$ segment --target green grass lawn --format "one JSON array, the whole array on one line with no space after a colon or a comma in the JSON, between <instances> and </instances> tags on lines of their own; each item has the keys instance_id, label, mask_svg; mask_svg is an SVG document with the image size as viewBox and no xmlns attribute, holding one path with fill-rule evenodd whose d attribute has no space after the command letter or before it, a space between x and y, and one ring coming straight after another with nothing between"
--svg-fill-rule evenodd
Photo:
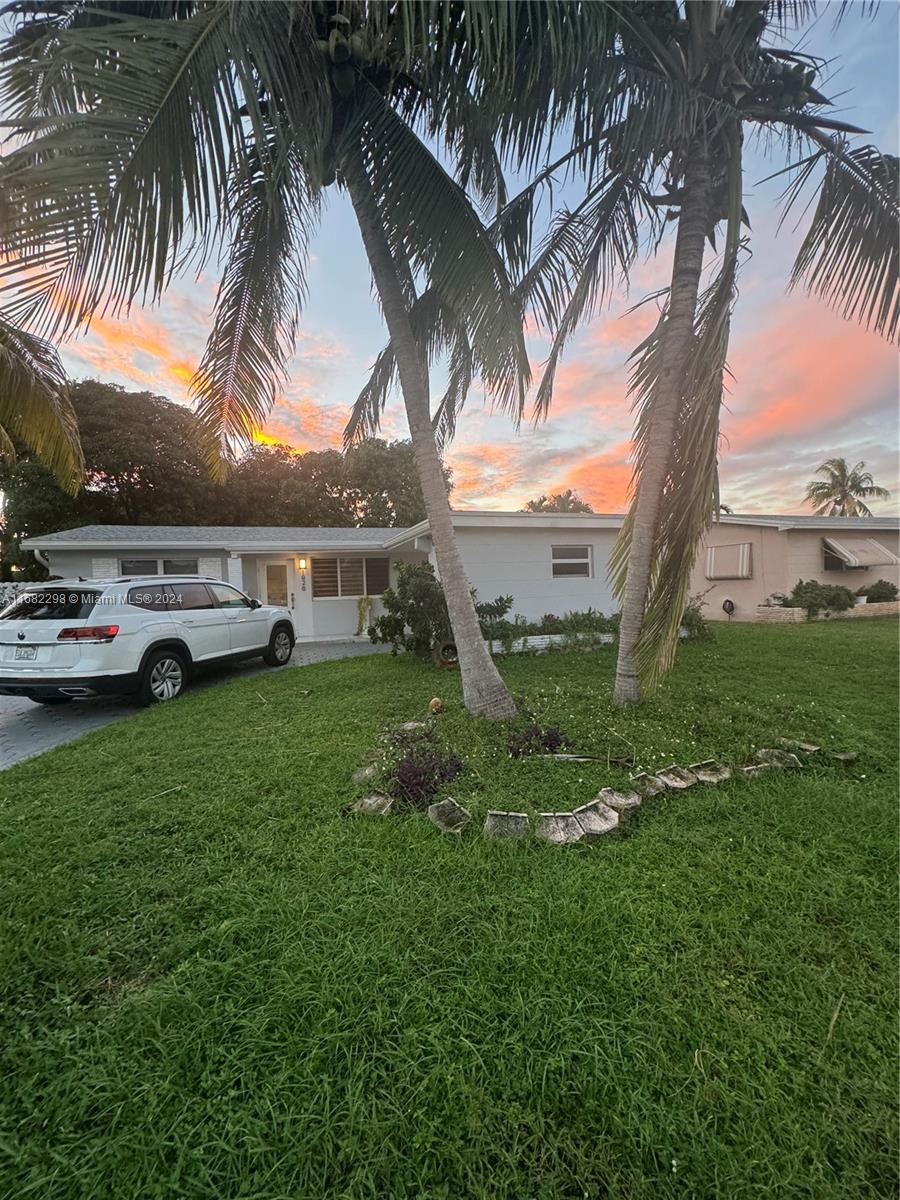
<instances>
[{"instance_id":1,"label":"green grass lawn","mask_svg":"<svg viewBox=\"0 0 900 1200\"><path fill-rule=\"evenodd\" d=\"M602 765L504 759L505 733L462 712L457 677L403 658L372 657L243 679L133 717L0 775L3 877L0 1194L38 1200L252 1199L257 1200L540 1200L791 1197L862 1199L896 1195L896 627L879 621L720 629L713 645L684 647L659 699L624 716L609 705L613 650L515 658L502 664L513 690L584 749L605 755L633 743L642 768L715 755L736 762L781 734L860 754L850 767L813 759L801 775L780 773L655 799L623 836L593 847L484 843L472 827L461 840L443 837L419 814L382 819L339 815L354 792L348 778L386 723L415 717L435 694L446 702L439 728L466 758L469 770L447 790L472 808L563 809L628 776Z\"/></svg>"}]
</instances>

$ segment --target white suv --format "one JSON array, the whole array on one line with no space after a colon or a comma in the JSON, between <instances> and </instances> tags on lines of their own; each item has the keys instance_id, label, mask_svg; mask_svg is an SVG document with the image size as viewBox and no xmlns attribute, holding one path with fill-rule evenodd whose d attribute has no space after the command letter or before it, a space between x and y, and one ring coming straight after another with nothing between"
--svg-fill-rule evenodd
<instances>
[{"instance_id":1,"label":"white suv","mask_svg":"<svg viewBox=\"0 0 900 1200\"><path fill-rule=\"evenodd\" d=\"M132 694L145 704L177 698L196 667L209 663L261 656L270 667L284 665L291 657L296 634L288 609L264 605L220 580L190 576L156 576L105 580L56 580L27 587L0 614L0 695L24 696L41 704L62 704L76 697L98 694Z\"/></svg>"}]
</instances>

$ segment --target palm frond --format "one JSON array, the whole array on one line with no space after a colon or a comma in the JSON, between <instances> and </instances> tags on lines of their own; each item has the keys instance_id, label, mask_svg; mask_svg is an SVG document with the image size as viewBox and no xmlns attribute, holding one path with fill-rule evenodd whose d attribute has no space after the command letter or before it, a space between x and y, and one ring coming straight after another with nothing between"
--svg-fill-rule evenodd
<instances>
[{"instance_id":1,"label":"palm frond","mask_svg":"<svg viewBox=\"0 0 900 1200\"><path fill-rule=\"evenodd\" d=\"M10 458L14 439L28 446L54 475L62 488L73 494L80 489L84 468L76 418L69 399L65 374L55 349L50 343L19 328L0 312L0 431L3 435L0 455Z\"/></svg>"},{"instance_id":2,"label":"palm frond","mask_svg":"<svg viewBox=\"0 0 900 1200\"><path fill-rule=\"evenodd\" d=\"M231 443L246 444L264 423L275 400L277 388L284 380L306 291L304 268L310 229L319 212L315 194L298 198L298 181L303 181L302 167L291 154L279 162L277 146L271 144L239 173L229 186L229 254L218 296L214 322L192 389L210 467L220 479L224 469L223 454Z\"/></svg>"},{"instance_id":3,"label":"palm frond","mask_svg":"<svg viewBox=\"0 0 900 1200\"><path fill-rule=\"evenodd\" d=\"M820 159L826 159L825 173L812 221L797 256L791 278L791 287L801 285L825 301L846 319L855 320L891 340L896 340L900 323L900 162L896 156L884 155L871 145L852 149L840 144L834 152L825 148L807 160L786 194L789 209Z\"/></svg>"},{"instance_id":4,"label":"palm frond","mask_svg":"<svg viewBox=\"0 0 900 1200\"><path fill-rule=\"evenodd\" d=\"M523 334L523 309L497 249L461 187L449 176L431 152L373 88L366 84L366 102L360 105L358 117L342 136L361 139L367 170L387 237L396 262L408 263L440 299L440 303L464 322L475 368L495 403L517 418L521 413L531 374Z\"/></svg>"},{"instance_id":5,"label":"palm frond","mask_svg":"<svg viewBox=\"0 0 900 1200\"><path fill-rule=\"evenodd\" d=\"M626 279L639 250L644 223L652 229L660 223L655 208L646 202L643 163L632 173L619 170L605 177L574 212L559 213L521 290L546 324L553 329L553 341L534 402L534 420L544 420L549 412L556 371L565 345L584 321L589 319L609 296L616 282Z\"/></svg>"},{"instance_id":6,"label":"palm frond","mask_svg":"<svg viewBox=\"0 0 900 1200\"><path fill-rule=\"evenodd\" d=\"M276 0L266 5L203 4L183 20L129 17L98 28L72 26L58 33L45 54L37 54L24 65L51 91L53 78L62 74L74 108L18 121L15 132L28 141L8 156L6 174L19 264L28 267L28 282L18 290L11 309L41 331L64 335L107 308L119 313L136 300L145 303L157 299L174 273L217 253L228 218L226 199L230 182L264 143L267 112L261 93L277 87L281 106L275 127L283 153L300 142L309 158L317 154L326 117L315 102L329 91L312 85L324 69L313 38L301 35L307 12ZM8 71L3 85L13 88L14 78Z\"/></svg>"}]
</instances>

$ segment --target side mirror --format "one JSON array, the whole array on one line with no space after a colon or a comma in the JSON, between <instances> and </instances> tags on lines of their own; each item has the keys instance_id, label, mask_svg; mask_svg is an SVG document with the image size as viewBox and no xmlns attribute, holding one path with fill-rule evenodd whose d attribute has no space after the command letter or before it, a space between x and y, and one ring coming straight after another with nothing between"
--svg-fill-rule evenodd
<instances>
[{"instance_id":1,"label":"side mirror","mask_svg":"<svg viewBox=\"0 0 900 1200\"><path fill-rule=\"evenodd\" d=\"M260 600L255 598L251 598L250 603L251 609L257 609L262 607L262 604Z\"/></svg>"}]
</instances>

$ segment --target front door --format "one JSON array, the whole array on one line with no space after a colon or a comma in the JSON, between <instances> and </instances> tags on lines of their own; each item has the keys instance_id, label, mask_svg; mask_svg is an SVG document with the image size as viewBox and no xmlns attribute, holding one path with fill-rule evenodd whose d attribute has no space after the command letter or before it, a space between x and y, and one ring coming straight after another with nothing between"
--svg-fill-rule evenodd
<instances>
[{"instance_id":1,"label":"front door","mask_svg":"<svg viewBox=\"0 0 900 1200\"><path fill-rule=\"evenodd\" d=\"M265 604L288 608L294 618L296 624L293 568L290 560L276 560L264 561L260 564L259 575L260 596Z\"/></svg>"},{"instance_id":2,"label":"front door","mask_svg":"<svg viewBox=\"0 0 900 1200\"><path fill-rule=\"evenodd\" d=\"M282 607L289 607L288 584L288 568L285 562L269 562L264 565L264 581L265 603Z\"/></svg>"}]
</instances>

